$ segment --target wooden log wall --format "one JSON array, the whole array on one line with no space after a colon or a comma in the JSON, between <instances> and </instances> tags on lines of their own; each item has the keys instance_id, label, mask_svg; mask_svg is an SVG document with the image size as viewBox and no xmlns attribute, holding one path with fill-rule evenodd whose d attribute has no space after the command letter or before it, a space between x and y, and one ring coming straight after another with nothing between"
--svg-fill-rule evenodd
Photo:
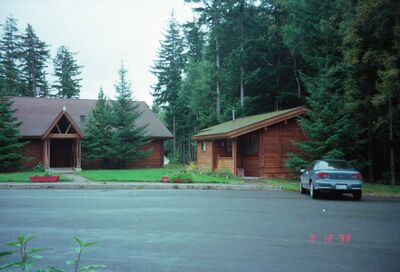
<instances>
[{"instance_id":1,"label":"wooden log wall","mask_svg":"<svg viewBox=\"0 0 400 272\"><path fill-rule=\"evenodd\" d=\"M213 158L213 153L214 155L213 146L213 141L206 141L206 150L204 151L202 151L202 141L198 141L197 144L197 163L199 168L212 170L213 168L214 170L213 163L214 165Z\"/></svg>"},{"instance_id":2,"label":"wooden log wall","mask_svg":"<svg viewBox=\"0 0 400 272\"><path fill-rule=\"evenodd\" d=\"M295 119L291 119L284 122L270 126L266 129L263 130L262 137L262 145L261 168L261 175L264 177L292 177L292 172L284 166L284 161L288 158L287 154L290 152L298 152L297 148L292 145L292 141L300 141L305 140L305 138Z\"/></svg>"}]
</instances>

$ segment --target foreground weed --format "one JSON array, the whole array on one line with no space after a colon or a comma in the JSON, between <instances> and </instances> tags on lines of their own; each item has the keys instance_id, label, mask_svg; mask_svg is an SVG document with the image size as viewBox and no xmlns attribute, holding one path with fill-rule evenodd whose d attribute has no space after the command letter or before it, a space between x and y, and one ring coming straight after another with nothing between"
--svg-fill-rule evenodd
<instances>
[{"instance_id":1,"label":"foreground weed","mask_svg":"<svg viewBox=\"0 0 400 272\"><path fill-rule=\"evenodd\" d=\"M22 235L17 237L16 241L14 241L4 244L10 246L16 248L16 249L12 251L8 251L0 252L0 257L8 256L10 255L17 254L19 259L18 261L7 263L0 266L0 270L10 269L14 268L24 272L33 272L34 260L41 259L44 257L36 253L44 251L51 249L45 248L28 248L28 244L35 236L28 235L26 236ZM90 265L80 266L81 259L84 249L97 243L98 242L84 242L75 236L75 240L78 245L75 249L77 255L74 260L67 261L67 264L73 266L73 270L65 270L52 266L51 266L46 270L36 270L36 272L66 272L70 271L79 272L94 272L98 269L106 267L104 265L100 265L94 264Z\"/></svg>"}]
</instances>

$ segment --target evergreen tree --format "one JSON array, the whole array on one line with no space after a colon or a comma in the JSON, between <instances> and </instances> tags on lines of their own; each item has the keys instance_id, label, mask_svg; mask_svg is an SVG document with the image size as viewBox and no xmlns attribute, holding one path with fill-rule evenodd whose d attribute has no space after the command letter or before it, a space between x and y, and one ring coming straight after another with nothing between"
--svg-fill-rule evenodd
<instances>
[{"instance_id":1,"label":"evergreen tree","mask_svg":"<svg viewBox=\"0 0 400 272\"><path fill-rule=\"evenodd\" d=\"M399 42L400 38L400 5L399 1L374 0L359 1L347 9L346 19L343 23L344 44L343 51L347 71L346 82L346 105L353 117L361 127L359 138L364 141L364 145L357 153L359 160L368 161L368 177L371 182L380 179L390 180L393 185L396 181L395 165L399 163L400 152L396 147L400 146L400 130L395 120L400 118L400 94L399 90L400 52Z\"/></svg>"},{"instance_id":2,"label":"evergreen tree","mask_svg":"<svg viewBox=\"0 0 400 272\"><path fill-rule=\"evenodd\" d=\"M66 46L62 46L57 50L57 54L53 62L55 71L56 81L52 86L56 91L55 96L62 98L79 98L80 89L81 85L80 84L81 78L78 77L81 73L80 70L83 66L79 66L74 58L75 53L72 53Z\"/></svg>"},{"instance_id":3,"label":"evergreen tree","mask_svg":"<svg viewBox=\"0 0 400 272\"><path fill-rule=\"evenodd\" d=\"M143 150L144 145L150 142L150 139L146 136L147 130L146 131L147 126L141 126L137 124L137 120L142 113L138 111L139 105L132 100L131 82L126 78L127 72L122 63L119 72L119 80L114 84L117 95L116 98L118 100L112 102L112 119L113 133L111 139L111 144L108 149L111 158L118 159L118 167L125 167L129 163L144 158L149 155L150 150Z\"/></svg>"},{"instance_id":4,"label":"evergreen tree","mask_svg":"<svg viewBox=\"0 0 400 272\"><path fill-rule=\"evenodd\" d=\"M88 117L85 124L84 131L84 137L82 143L84 158L84 160L91 162L98 161L102 161L104 168L107 163L107 159L110 158L108 150L112 148L111 143L112 130L111 119L111 110L110 106L107 102L106 96L101 88L98 94L98 99L95 108L91 112Z\"/></svg>"},{"instance_id":5,"label":"evergreen tree","mask_svg":"<svg viewBox=\"0 0 400 272\"><path fill-rule=\"evenodd\" d=\"M185 0L185 2L194 3L201 3L202 5L198 7L194 8L194 10L199 16L199 22L209 28L210 34L209 32L210 42L214 48L213 53L214 57L215 69L215 96L216 102L215 102L217 118L218 121L221 121L221 99L222 95L221 88L221 81L220 77L221 69L221 52L223 48L221 44L221 37L223 33L223 30L221 26L225 19L226 5L229 1L213 0ZM227 34L231 35L232 33Z\"/></svg>"},{"instance_id":6,"label":"evergreen tree","mask_svg":"<svg viewBox=\"0 0 400 272\"><path fill-rule=\"evenodd\" d=\"M18 67L20 55L20 37L18 33L17 23L16 19L10 17L6 19L4 26L2 24L3 34L2 38L0 41L0 63L3 67L2 71L3 75L4 83L4 88L7 95L21 95L20 89L21 85L20 74Z\"/></svg>"},{"instance_id":7,"label":"evergreen tree","mask_svg":"<svg viewBox=\"0 0 400 272\"><path fill-rule=\"evenodd\" d=\"M198 23L194 18L192 22L188 22L183 26L184 28L184 46L187 50L186 54L186 58L189 59L189 58L196 62L197 62L201 61L202 57L203 50L204 44L204 34L201 30L200 27L201 27L199 23Z\"/></svg>"},{"instance_id":8,"label":"evergreen tree","mask_svg":"<svg viewBox=\"0 0 400 272\"><path fill-rule=\"evenodd\" d=\"M26 143L19 141L19 128L20 124L17 120L13 115L16 110L12 110L12 102L9 98L4 95L4 86L0 86L1 90L0 91L0 172L4 172L19 169L21 161L26 158L24 158L21 153L21 149ZM0 84L3 82L1 80Z\"/></svg>"},{"instance_id":9,"label":"evergreen tree","mask_svg":"<svg viewBox=\"0 0 400 272\"><path fill-rule=\"evenodd\" d=\"M212 78L213 68L213 64L207 60L203 60L199 62L195 62L194 60L190 60L187 66L186 76L182 86L182 91L180 92L181 100L187 98L185 103L192 113L193 122L192 129L194 134L201 129L217 124L215 108L215 102L212 98L215 94L212 90L213 83Z\"/></svg>"},{"instance_id":10,"label":"evergreen tree","mask_svg":"<svg viewBox=\"0 0 400 272\"><path fill-rule=\"evenodd\" d=\"M34 96L45 97L49 95L48 89L48 85L46 79L46 74L47 62L49 57L49 53L48 46L44 42L40 41L30 24L28 24L25 31L21 41L21 76L23 83L23 87L22 91L24 96Z\"/></svg>"},{"instance_id":11,"label":"evergreen tree","mask_svg":"<svg viewBox=\"0 0 400 272\"><path fill-rule=\"evenodd\" d=\"M186 69L186 75L179 93L178 101L182 105L177 124L178 138L178 158L180 162L185 163L191 162L195 159L196 145L192 140L191 137L199 131L199 130L217 123L217 119L215 109L215 100L211 99L216 95L213 89L213 83L212 76L214 69L214 67L212 63L206 60L198 62L192 59L190 59Z\"/></svg>"},{"instance_id":12,"label":"evergreen tree","mask_svg":"<svg viewBox=\"0 0 400 272\"><path fill-rule=\"evenodd\" d=\"M182 75L184 68L185 60L183 52L183 39L180 32L180 27L176 21L172 14L168 24L168 28L167 32L164 36L164 40L161 42L157 60L152 68L152 73L156 75L157 79L157 83L152 87L154 91L153 94L155 98L155 104L162 107L166 113L168 127L172 130L174 135L173 144L173 150L174 158L176 155L176 144L179 136L176 129L177 119L181 113L182 104L178 102L179 90L181 89L182 79Z\"/></svg>"},{"instance_id":13,"label":"evergreen tree","mask_svg":"<svg viewBox=\"0 0 400 272\"><path fill-rule=\"evenodd\" d=\"M305 167L310 161L320 158L343 159L353 159L352 155L360 144L356 141L358 132L356 124L345 109L344 89L343 85L345 74L343 67L343 56L341 52L342 39L338 27L343 19L340 15L344 12L339 4L328 0L317 3L312 2L287 1L287 9L294 14L291 21L286 28L286 42L293 52L298 52L308 65L308 74L304 73L301 78L305 83L309 95L307 99L308 114L306 119L302 119L299 124L310 140L296 144L303 154L290 154L290 158L286 161L287 165L293 168ZM320 28L314 28L316 24Z\"/></svg>"}]
</instances>

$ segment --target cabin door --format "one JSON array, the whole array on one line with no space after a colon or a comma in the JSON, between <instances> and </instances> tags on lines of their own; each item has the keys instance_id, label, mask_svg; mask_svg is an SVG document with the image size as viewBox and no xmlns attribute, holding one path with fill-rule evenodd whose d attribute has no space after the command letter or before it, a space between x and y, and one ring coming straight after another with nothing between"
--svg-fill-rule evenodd
<instances>
[{"instance_id":1,"label":"cabin door","mask_svg":"<svg viewBox=\"0 0 400 272\"><path fill-rule=\"evenodd\" d=\"M73 157L74 143L72 139L51 139L50 146L50 167L73 167Z\"/></svg>"},{"instance_id":2,"label":"cabin door","mask_svg":"<svg viewBox=\"0 0 400 272\"><path fill-rule=\"evenodd\" d=\"M259 132L254 132L252 133L246 134L240 137L239 138L240 162L240 168L244 169L244 175L248 177L260 177L260 157Z\"/></svg>"}]
</instances>

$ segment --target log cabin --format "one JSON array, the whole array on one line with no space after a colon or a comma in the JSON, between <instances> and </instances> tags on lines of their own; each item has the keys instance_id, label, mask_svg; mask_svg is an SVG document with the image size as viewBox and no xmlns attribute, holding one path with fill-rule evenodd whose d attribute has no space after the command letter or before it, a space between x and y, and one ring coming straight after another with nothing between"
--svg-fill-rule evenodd
<instances>
[{"instance_id":1,"label":"log cabin","mask_svg":"<svg viewBox=\"0 0 400 272\"><path fill-rule=\"evenodd\" d=\"M303 107L289 109L272 112L235 119L224 123L201 130L198 134L194 135L193 139L197 141L197 163L200 168L215 170L227 169L235 175L253 177L292 177L292 172L284 166L284 162L287 158L289 152L298 152L297 148L291 143L294 141L303 141L306 139L297 123L297 119L306 113Z\"/></svg>"},{"instance_id":2,"label":"log cabin","mask_svg":"<svg viewBox=\"0 0 400 272\"><path fill-rule=\"evenodd\" d=\"M82 161L82 156L81 141L84 136L83 129L87 116L95 106L97 100L83 99L65 99L22 97L12 97L12 108L16 110L14 114L18 121L21 122L20 131L20 135L21 141L30 141L22 150L22 154L30 159L22 162L23 168L34 168L40 161L47 168L70 168L79 169L87 167L94 168L100 168L102 163L98 162L89 164ZM139 101L139 105L138 110L142 113L137 120L137 126L147 125L147 136L151 138L151 142L145 145L143 148L152 150L150 156L142 160L133 162L128 164L128 168L157 167L162 167L164 162L164 140L173 138L172 134L151 110L145 102Z\"/></svg>"}]
</instances>

